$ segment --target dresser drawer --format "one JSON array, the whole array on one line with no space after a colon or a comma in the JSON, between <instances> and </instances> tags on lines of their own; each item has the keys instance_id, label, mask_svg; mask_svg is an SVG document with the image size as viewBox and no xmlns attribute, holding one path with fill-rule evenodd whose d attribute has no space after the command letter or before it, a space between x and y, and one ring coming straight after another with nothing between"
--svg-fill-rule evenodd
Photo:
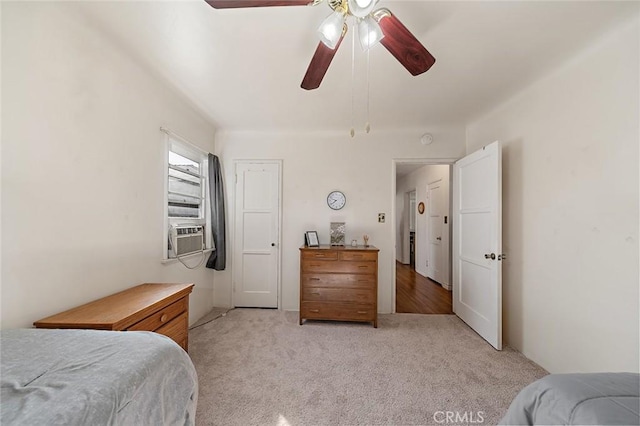
<instances>
[{"instance_id":1,"label":"dresser drawer","mask_svg":"<svg viewBox=\"0 0 640 426\"><path fill-rule=\"evenodd\" d=\"M352 261L377 261L377 252L369 252L349 251L339 252L339 260Z\"/></svg>"},{"instance_id":2,"label":"dresser drawer","mask_svg":"<svg viewBox=\"0 0 640 426\"><path fill-rule=\"evenodd\" d=\"M184 343L187 339L188 327L188 316L187 312L183 313L165 325L155 330L155 332L169 337L184 348Z\"/></svg>"},{"instance_id":3,"label":"dresser drawer","mask_svg":"<svg viewBox=\"0 0 640 426\"><path fill-rule=\"evenodd\" d=\"M303 302L308 301L320 301L343 302L373 303L375 295L373 291L365 289L335 288L304 288L302 294L302 298Z\"/></svg>"},{"instance_id":4,"label":"dresser drawer","mask_svg":"<svg viewBox=\"0 0 640 426\"><path fill-rule=\"evenodd\" d=\"M377 262L353 261L331 261L313 260L311 261L306 261L302 263L302 272L308 272L348 273L357 274L376 274Z\"/></svg>"},{"instance_id":5,"label":"dresser drawer","mask_svg":"<svg viewBox=\"0 0 640 426\"><path fill-rule=\"evenodd\" d=\"M166 324L188 309L188 299L185 297L162 309L130 327L126 330L135 331L154 331Z\"/></svg>"},{"instance_id":6,"label":"dresser drawer","mask_svg":"<svg viewBox=\"0 0 640 426\"><path fill-rule=\"evenodd\" d=\"M300 247L300 312L299 321L301 325L305 319L371 322L377 328L377 312L378 258L379 250L372 246L366 248L322 246L318 248Z\"/></svg>"},{"instance_id":7,"label":"dresser drawer","mask_svg":"<svg viewBox=\"0 0 640 426\"><path fill-rule=\"evenodd\" d=\"M376 279L374 274L365 275L367 274L338 274L319 273L315 274L303 274L301 278L301 288L325 287L368 289L375 289L376 285Z\"/></svg>"},{"instance_id":8,"label":"dresser drawer","mask_svg":"<svg viewBox=\"0 0 640 426\"><path fill-rule=\"evenodd\" d=\"M376 313L373 304L330 303L326 302L303 302L301 308L301 317L307 319L343 320L358 321L375 321L376 317Z\"/></svg>"},{"instance_id":9,"label":"dresser drawer","mask_svg":"<svg viewBox=\"0 0 640 426\"><path fill-rule=\"evenodd\" d=\"M63 328L88 329L154 331L167 335L181 345L186 352L188 348L188 298L194 286L192 283L144 283L43 319L33 323L39 328Z\"/></svg>"},{"instance_id":10,"label":"dresser drawer","mask_svg":"<svg viewBox=\"0 0 640 426\"><path fill-rule=\"evenodd\" d=\"M337 252L332 250L315 250L311 251L301 251L302 259L307 259L311 260L312 259L337 260L338 256Z\"/></svg>"}]
</instances>

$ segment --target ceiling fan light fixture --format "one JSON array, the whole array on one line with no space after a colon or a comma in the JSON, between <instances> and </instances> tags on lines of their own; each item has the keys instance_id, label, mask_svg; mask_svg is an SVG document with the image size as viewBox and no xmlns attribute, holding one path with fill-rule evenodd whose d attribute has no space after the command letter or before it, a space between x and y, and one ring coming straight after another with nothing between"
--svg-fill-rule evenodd
<instances>
[{"instance_id":1,"label":"ceiling fan light fixture","mask_svg":"<svg viewBox=\"0 0 640 426\"><path fill-rule=\"evenodd\" d=\"M361 45L362 49L366 51L379 42L384 36L380 26L376 20L372 16L368 16L358 22L358 31Z\"/></svg>"},{"instance_id":2,"label":"ceiling fan light fixture","mask_svg":"<svg viewBox=\"0 0 640 426\"><path fill-rule=\"evenodd\" d=\"M378 0L348 0L347 4L348 6L349 13L358 18L363 18L370 14L375 6Z\"/></svg>"},{"instance_id":3,"label":"ceiling fan light fixture","mask_svg":"<svg viewBox=\"0 0 640 426\"><path fill-rule=\"evenodd\" d=\"M341 9L336 9L333 13L324 20L318 29L320 39L329 49L335 49L336 46L341 37L346 16Z\"/></svg>"}]
</instances>

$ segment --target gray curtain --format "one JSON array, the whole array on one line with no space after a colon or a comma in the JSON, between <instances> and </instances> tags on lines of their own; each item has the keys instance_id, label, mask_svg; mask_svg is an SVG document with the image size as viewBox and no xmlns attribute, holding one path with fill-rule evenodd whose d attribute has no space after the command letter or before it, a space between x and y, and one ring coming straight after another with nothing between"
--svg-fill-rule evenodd
<instances>
[{"instance_id":1,"label":"gray curtain","mask_svg":"<svg viewBox=\"0 0 640 426\"><path fill-rule=\"evenodd\" d=\"M208 157L209 187L211 218L211 229L215 247L207 262L206 267L217 270L224 270L226 265L226 251L225 218L224 192L221 168L219 158L213 154L209 153Z\"/></svg>"}]
</instances>

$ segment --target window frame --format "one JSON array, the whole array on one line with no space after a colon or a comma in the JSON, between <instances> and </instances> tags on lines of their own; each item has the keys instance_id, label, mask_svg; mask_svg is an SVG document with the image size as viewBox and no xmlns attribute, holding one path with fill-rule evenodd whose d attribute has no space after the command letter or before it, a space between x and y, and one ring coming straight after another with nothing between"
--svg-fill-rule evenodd
<instances>
[{"instance_id":1,"label":"window frame","mask_svg":"<svg viewBox=\"0 0 640 426\"><path fill-rule=\"evenodd\" d=\"M205 240L205 253L212 251L212 244L213 240L210 228L210 198L208 168L208 152L204 151L182 137L172 132L165 129L161 129L164 134L164 150L163 173L164 190L163 195L163 228L162 261L176 261L177 257L173 256L169 257L169 227L176 224L195 225L204 225ZM200 172L202 195L202 200L200 208L200 213L198 218L181 217L169 217L168 205L169 201L169 152L173 152L197 163L200 165ZM200 251L186 256L185 257L200 255Z\"/></svg>"}]
</instances>

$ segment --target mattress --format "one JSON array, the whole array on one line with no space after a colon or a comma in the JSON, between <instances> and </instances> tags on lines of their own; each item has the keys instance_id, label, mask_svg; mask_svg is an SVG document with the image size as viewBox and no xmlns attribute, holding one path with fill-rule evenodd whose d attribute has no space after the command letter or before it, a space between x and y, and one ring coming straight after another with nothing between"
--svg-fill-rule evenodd
<instances>
[{"instance_id":1,"label":"mattress","mask_svg":"<svg viewBox=\"0 0 640 426\"><path fill-rule=\"evenodd\" d=\"M187 353L168 337L149 332L127 332L84 330L17 329L0 331L0 371L1 391L0 424L5 425L194 425L198 388L195 369Z\"/></svg>"},{"instance_id":2,"label":"mattress","mask_svg":"<svg viewBox=\"0 0 640 426\"><path fill-rule=\"evenodd\" d=\"M527 386L516 396L500 424L507 425L640 425L640 375L633 373L591 373L589 374L551 374Z\"/></svg>"}]
</instances>

